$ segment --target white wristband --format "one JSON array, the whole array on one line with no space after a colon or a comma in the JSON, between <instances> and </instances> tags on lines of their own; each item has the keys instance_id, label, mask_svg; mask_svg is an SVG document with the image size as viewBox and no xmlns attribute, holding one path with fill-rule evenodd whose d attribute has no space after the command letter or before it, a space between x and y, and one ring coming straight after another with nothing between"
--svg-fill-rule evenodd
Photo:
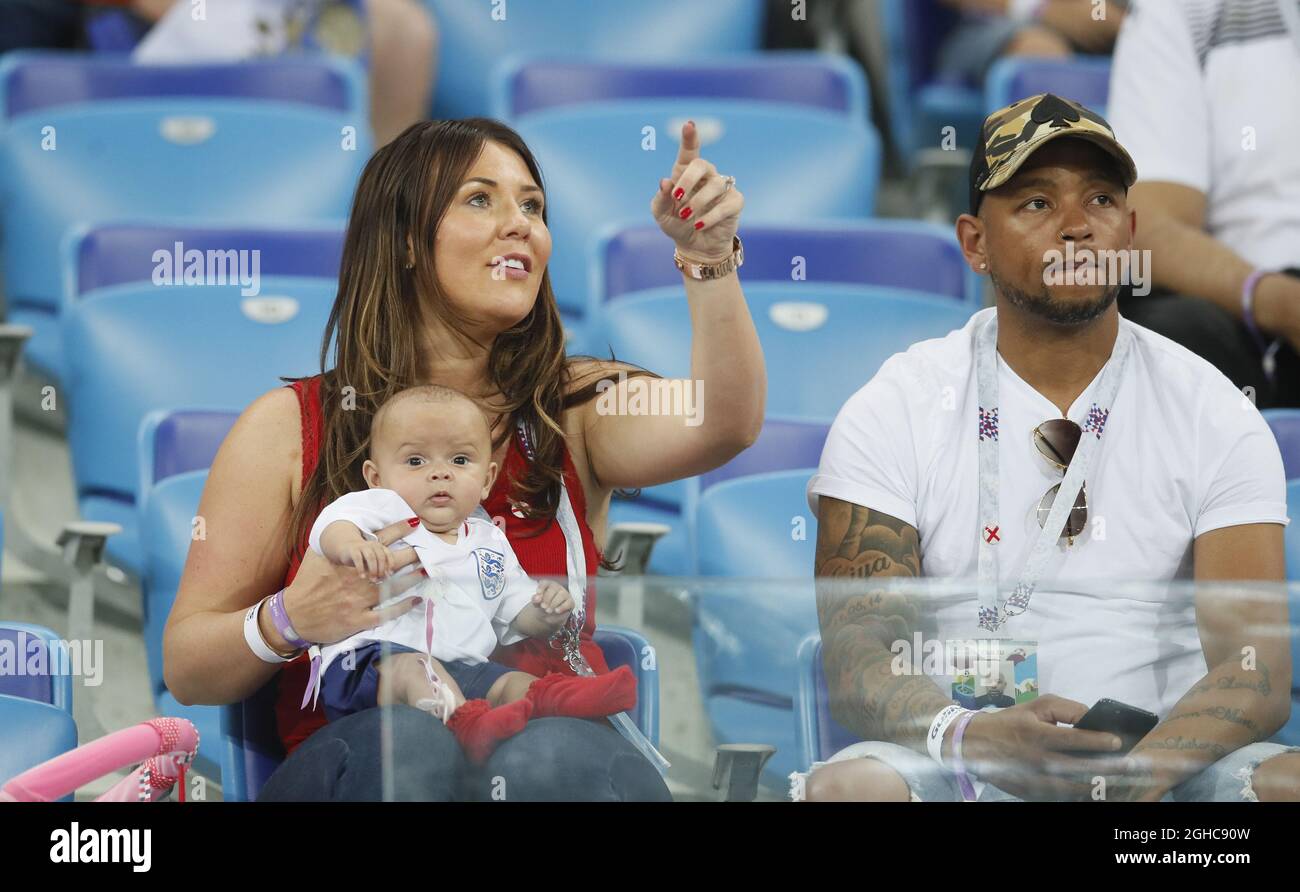
<instances>
[{"instance_id":1,"label":"white wristband","mask_svg":"<svg viewBox=\"0 0 1300 892\"><path fill-rule=\"evenodd\" d=\"M275 652L265 640L260 630L259 617L261 606L272 596L268 596L250 607L246 612L243 626L245 639L251 651L264 662L277 664L289 662L296 657L284 657Z\"/></svg>"},{"instance_id":2,"label":"white wristband","mask_svg":"<svg viewBox=\"0 0 1300 892\"><path fill-rule=\"evenodd\" d=\"M958 705L954 704L946 707L938 713L931 723L926 739L928 752L931 758L942 767L942 747L944 735L948 727L963 714L970 711Z\"/></svg>"}]
</instances>

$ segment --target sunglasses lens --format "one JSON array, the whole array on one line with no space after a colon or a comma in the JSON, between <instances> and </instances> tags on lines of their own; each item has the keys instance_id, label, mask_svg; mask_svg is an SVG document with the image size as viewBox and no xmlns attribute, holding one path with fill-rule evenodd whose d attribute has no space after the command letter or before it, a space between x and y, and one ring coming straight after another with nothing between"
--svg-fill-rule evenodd
<instances>
[{"instance_id":1,"label":"sunglasses lens","mask_svg":"<svg viewBox=\"0 0 1300 892\"><path fill-rule=\"evenodd\" d=\"M1087 508L1085 491L1081 488L1073 508L1068 514L1061 535L1065 537L1074 538L1082 534L1087 522ZM1057 484L1047 491L1041 500L1037 509L1037 515L1039 526L1044 528L1061 484Z\"/></svg>"},{"instance_id":2,"label":"sunglasses lens","mask_svg":"<svg viewBox=\"0 0 1300 892\"><path fill-rule=\"evenodd\" d=\"M1081 436L1081 428L1074 422L1067 418L1046 420L1035 429L1034 443L1039 450L1049 461L1063 467L1068 466L1078 446Z\"/></svg>"}]
</instances>

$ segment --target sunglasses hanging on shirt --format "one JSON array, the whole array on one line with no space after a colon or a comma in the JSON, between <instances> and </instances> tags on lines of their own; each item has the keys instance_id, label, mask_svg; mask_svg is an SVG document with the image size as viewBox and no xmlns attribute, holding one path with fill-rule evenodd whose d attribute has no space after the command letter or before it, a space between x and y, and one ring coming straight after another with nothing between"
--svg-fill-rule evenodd
<instances>
[{"instance_id":1,"label":"sunglasses hanging on shirt","mask_svg":"<svg viewBox=\"0 0 1300 892\"><path fill-rule=\"evenodd\" d=\"M1063 472L1067 471L1082 436L1082 430L1077 423L1067 418L1047 420L1033 429L1032 435L1034 444L1041 455ZM1066 538L1069 546L1073 545L1074 538L1082 534L1087 524L1086 481L1081 486L1073 507L1068 514L1059 538ZM1059 483L1049 489L1040 500L1036 510L1039 527L1044 528L1061 487Z\"/></svg>"}]
</instances>

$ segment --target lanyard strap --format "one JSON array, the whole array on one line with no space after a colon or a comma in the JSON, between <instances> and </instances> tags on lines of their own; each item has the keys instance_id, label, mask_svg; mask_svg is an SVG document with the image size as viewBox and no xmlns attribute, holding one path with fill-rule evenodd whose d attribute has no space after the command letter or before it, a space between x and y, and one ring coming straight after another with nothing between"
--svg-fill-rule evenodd
<instances>
[{"instance_id":1,"label":"lanyard strap","mask_svg":"<svg viewBox=\"0 0 1300 892\"><path fill-rule=\"evenodd\" d=\"M561 473L560 495L556 517L565 540L569 590L576 606L564 628L552 638L552 645L562 648L564 658L575 674L582 676L596 675L580 651L580 631L585 622L586 561L580 529ZM670 764L645 736L625 712L618 712L607 717L614 726L661 774L665 774ZM526 455L531 463L535 455L527 427L521 418L516 426Z\"/></svg>"},{"instance_id":2,"label":"lanyard strap","mask_svg":"<svg viewBox=\"0 0 1300 892\"><path fill-rule=\"evenodd\" d=\"M575 604L568 626L576 633L585 623L587 579L585 553L580 528L562 476L556 517L565 541L566 553L567 587ZM517 430L527 458L531 462L535 459L535 453L525 422L521 417L517 424ZM566 651L566 661L570 657Z\"/></svg>"},{"instance_id":3,"label":"lanyard strap","mask_svg":"<svg viewBox=\"0 0 1300 892\"><path fill-rule=\"evenodd\" d=\"M997 549L999 522L998 386L996 356L997 317L995 312L977 335L976 351L979 423L979 511L980 533L978 559L979 587L979 627L989 632L997 632L1009 617L1019 615L1027 609L1035 587L1053 553L1067 518L1083 485L1095 450L1099 445L1130 351L1133 333L1121 324L1110 359L1104 368L1083 429L1084 434L1067 470L1047 519L1033 545L1014 589L1009 597L1000 599Z\"/></svg>"}]
</instances>

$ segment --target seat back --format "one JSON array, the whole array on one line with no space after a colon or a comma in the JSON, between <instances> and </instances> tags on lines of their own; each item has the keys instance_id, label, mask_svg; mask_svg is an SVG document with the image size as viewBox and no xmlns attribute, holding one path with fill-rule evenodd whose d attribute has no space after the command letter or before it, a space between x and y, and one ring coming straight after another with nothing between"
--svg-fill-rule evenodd
<instances>
[{"instance_id":1,"label":"seat back","mask_svg":"<svg viewBox=\"0 0 1300 892\"><path fill-rule=\"evenodd\" d=\"M3 215L5 288L9 307L58 309L62 292L60 253L62 241L73 228L126 219L160 220L213 219L275 225L346 219L355 185L370 148L363 93L338 62L323 60L212 66L128 66L95 56L29 65L6 58L0 65L0 93L5 99L7 124L0 132L0 211ZM314 104L294 97L332 90L333 97ZM328 86L315 91L309 84L318 81Z\"/></svg>"},{"instance_id":2,"label":"seat back","mask_svg":"<svg viewBox=\"0 0 1300 892\"><path fill-rule=\"evenodd\" d=\"M1284 466L1284 473L1287 480L1294 480L1300 478L1300 409L1271 409L1261 413L1269 425L1278 443Z\"/></svg>"},{"instance_id":3,"label":"seat back","mask_svg":"<svg viewBox=\"0 0 1300 892\"><path fill-rule=\"evenodd\" d=\"M246 266L259 277L338 279L345 231L339 226L271 228L230 225L223 226L182 221L169 225L155 221L145 224L114 222L77 228L65 241L63 268L66 302L73 302L89 292L108 287L143 282L183 284L187 269L202 269L205 277L210 269L222 276L238 270L239 257L247 257Z\"/></svg>"},{"instance_id":4,"label":"seat back","mask_svg":"<svg viewBox=\"0 0 1300 892\"><path fill-rule=\"evenodd\" d=\"M24 50L6 53L0 61L0 119L8 119L65 106L78 106L124 100L145 100L166 98L262 100L359 115L367 114L368 101L363 72L356 65L336 57L288 56L231 63L172 64L141 65L122 55L90 55L80 52Z\"/></svg>"},{"instance_id":5,"label":"seat back","mask_svg":"<svg viewBox=\"0 0 1300 892\"><path fill-rule=\"evenodd\" d=\"M865 77L860 66L849 58L825 53L798 51L768 51L763 53L708 57L704 61L684 60L634 62L596 59L517 56L496 69L493 80L493 117L509 120L557 106L651 98L682 98L743 99L817 108L863 119L869 114Z\"/></svg>"},{"instance_id":6,"label":"seat back","mask_svg":"<svg viewBox=\"0 0 1300 892\"><path fill-rule=\"evenodd\" d=\"M981 299L981 281L966 263L951 229L920 221L883 219L826 221L803 224L751 224L746 220L740 232L746 255L742 274L746 287L755 282L788 283L797 279L811 283L883 286L932 294L979 306ZM593 276L594 315L608 302L628 293L679 284L680 274L672 263L673 245L657 226L643 225L609 230L596 238L589 263Z\"/></svg>"},{"instance_id":7,"label":"seat back","mask_svg":"<svg viewBox=\"0 0 1300 892\"><path fill-rule=\"evenodd\" d=\"M797 732L798 758L802 770L806 770L815 762L827 760L838 751L858 741L858 737L838 723L832 715L822 659L822 646L819 632L806 637L799 647L799 692L795 716Z\"/></svg>"},{"instance_id":8,"label":"seat back","mask_svg":"<svg viewBox=\"0 0 1300 892\"><path fill-rule=\"evenodd\" d=\"M773 415L832 419L848 398L876 374L884 360L922 340L944 336L965 324L974 309L970 305L898 289L824 285L802 282L780 284L760 282L745 285L746 300L758 333L768 371L767 411ZM601 345L613 350L616 357L650 369L667 377L690 378L691 329L688 305L681 287L642 291L610 303L603 315Z\"/></svg>"},{"instance_id":9,"label":"seat back","mask_svg":"<svg viewBox=\"0 0 1300 892\"><path fill-rule=\"evenodd\" d=\"M1108 101L1110 73L1110 57L1085 57L1067 59L1003 58L994 63L987 75L985 85L985 104L987 112L995 111L1021 99L1042 93L1051 93L1077 102L1104 117Z\"/></svg>"},{"instance_id":10,"label":"seat back","mask_svg":"<svg viewBox=\"0 0 1300 892\"><path fill-rule=\"evenodd\" d=\"M307 376L320 368L320 339L337 288L332 280L312 279L263 280L261 294L246 298L238 285L186 286L127 285L98 291L70 306L64 321L69 444L79 500L94 496L132 503L140 485L136 447L142 419L155 409L182 406L243 407L281 383L280 376Z\"/></svg>"},{"instance_id":11,"label":"seat back","mask_svg":"<svg viewBox=\"0 0 1300 892\"><path fill-rule=\"evenodd\" d=\"M692 118L700 130L704 153L717 168L735 177L746 198L746 222L788 222L804 219L868 217L873 211L880 167L879 139L868 123L825 111L738 100L641 100L633 102L559 107L525 117L517 126L539 161L548 191L548 224L555 246L547 267L559 306L568 313L586 314L592 285L587 266L592 241L610 226L644 222L649 198L645 183L656 184L671 168L684 122ZM798 158L805 169L819 172L795 190L787 188L790 158ZM643 135L629 142L627 133Z\"/></svg>"},{"instance_id":12,"label":"seat back","mask_svg":"<svg viewBox=\"0 0 1300 892\"><path fill-rule=\"evenodd\" d=\"M0 785L31 768L77 747L77 727L70 712L47 703L26 698L0 694ZM70 796L61 801L72 801Z\"/></svg>"},{"instance_id":13,"label":"seat back","mask_svg":"<svg viewBox=\"0 0 1300 892\"><path fill-rule=\"evenodd\" d=\"M7 621L0 623L0 647L9 650L13 658L13 672L0 673L0 695L23 698L47 704L72 714L72 685L70 656L62 642L53 631L45 627L27 623Z\"/></svg>"},{"instance_id":14,"label":"seat back","mask_svg":"<svg viewBox=\"0 0 1300 892\"><path fill-rule=\"evenodd\" d=\"M623 60L670 59L691 60L723 54L755 51L761 47L764 9L763 0L659 0L653 3L593 3L588 0L549 0L545 3L520 2L501 7L505 14L496 15L484 5L454 0L424 0L437 23L440 35L433 118L456 118L491 114L491 74L495 65L505 62L522 48L562 47L567 54Z\"/></svg>"}]
</instances>

